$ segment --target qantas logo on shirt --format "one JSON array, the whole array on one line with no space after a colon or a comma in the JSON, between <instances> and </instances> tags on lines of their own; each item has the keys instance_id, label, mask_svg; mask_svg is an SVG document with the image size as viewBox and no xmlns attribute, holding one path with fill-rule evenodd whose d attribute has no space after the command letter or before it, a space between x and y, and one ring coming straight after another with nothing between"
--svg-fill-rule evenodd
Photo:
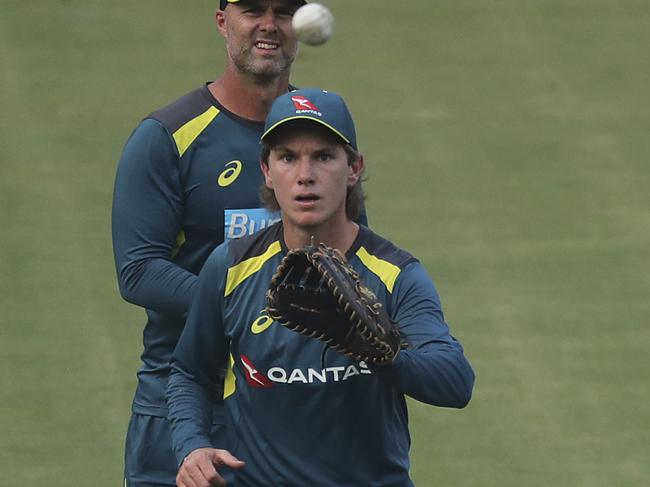
<instances>
[{"instance_id":1,"label":"qantas logo on shirt","mask_svg":"<svg viewBox=\"0 0 650 487\"><path fill-rule=\"evenodd\" d=\"M260 372L257 369L252 363L245 355L241 355L240 359L244 368L245 375L248 383L250 387L257 388L265 388L272 387L273 384L269 381L269 379Z\"/></svg>"},{"instance_id":2,"label":"qantas logo on shirt","mask_svg":"<svg viewBox=\"0 0 650 487\"><path fill-rule=\"evenodd\" d=\"M320 369L309 368L303 369L298 368L288 369L278 366L272 367L264 374L258 370L248 357L241 355L241 362L243 366L248 385L254 388L267 388L272 387L275 383L290 384L299 383L304 384L341 382L346 381L355 376L373 374L362 360L356 364L352 364L345 366L333 366Z\"/></svg>"},{"instance_id":3,"label":"qantas logo on shirt","mask_svg":"<svg viewBox=\"0 0 650 487\"><path fill-rule=\"evenodd\" d=\"M293 103L297 114L310 113L322 116L322 114L316 106L310 101L308 99L298 95L290 97Z\"/></svg>"}]
</instances>

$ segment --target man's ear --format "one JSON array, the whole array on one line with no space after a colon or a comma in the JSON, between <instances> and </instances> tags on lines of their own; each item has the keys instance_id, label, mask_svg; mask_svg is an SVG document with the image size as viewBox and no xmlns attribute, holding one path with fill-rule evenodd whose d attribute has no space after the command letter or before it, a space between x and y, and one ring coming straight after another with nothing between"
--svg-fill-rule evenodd
<instances>
[{"instance_id":1,"label":"man's ear","mask_svg":"<svg viewBox=\"0 0 650 487\"><path fill-rule=\"evenodd\" d=\"M264 177L266 187L270 189L274 189L273 186L272 177L271 179L268 163L264 162L265 161L260 160L260 167Z\"/></svg>"},{"instance_id":2,"label":"man's ear","mask_svg":"<svg viewBox=\"0 0 650 487\"><path fill-rule=\"evenodd\" d=\"M217 8L215 15L215 19L217 28L221 34L224 38L227 38L226 19L225 15L226 17L225 11L218 9Z\"/></svg>"},{"instance_id":3,"label":"man's ear","mask_svg":"<svg viewBox=\"0 0 650 487\"><path fill-rule=\"evenodd\" d=\"M361 179L365 165L364 159L362 154L360 154L357 160L351 164L349 166L348 183L348 187L352 187Z\"/></svg>"}]
</instances>

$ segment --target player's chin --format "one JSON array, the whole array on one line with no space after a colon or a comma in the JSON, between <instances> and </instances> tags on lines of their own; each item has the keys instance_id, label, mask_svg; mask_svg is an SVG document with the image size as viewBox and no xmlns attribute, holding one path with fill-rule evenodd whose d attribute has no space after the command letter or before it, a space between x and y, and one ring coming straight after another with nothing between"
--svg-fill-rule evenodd
<instances>
[{"instance_id":1,"label":"player's chin","mask_svg":"<svg viewBox=\"0 0 650 487\"><path fill-rule=\"evenodd\" d=\"M288 216L296 226L307 229L313 229L322 226L328 219L320 212L313 209L306 209L302 208L297 210Z\"/></svg>"},{"instance_id":2,"label":"player's chin","mask_svg":"<svg viewBox=\"0 0 650 487\"><path fill-rule=\"evenodd\" d=\"M267 54L267 55L259 57L252 70L255 75L263 77L273 77L278 76L286 70L286 63L279 60L277 56L273 56Z\"/></svg>"}]
</instances>

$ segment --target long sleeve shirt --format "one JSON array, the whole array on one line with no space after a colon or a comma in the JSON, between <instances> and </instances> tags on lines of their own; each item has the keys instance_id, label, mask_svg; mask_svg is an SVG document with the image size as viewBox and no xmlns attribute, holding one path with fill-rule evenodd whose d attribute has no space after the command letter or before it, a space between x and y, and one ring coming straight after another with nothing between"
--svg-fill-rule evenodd
<instances>
[{"instance_id":1,"label":"long sleeve shirt","mask_svg":"<svg viewBox=\"0 0 650 487\"><path fill-rule=\"evenodd\" d=\"M265 312L265 293L275 270L287 250L282 238L282 224L277 224L253 236L223 244L212 253L200 275L188 321L173 358L168 397L174 447L179 461L196 448L209 446L209 399L217 392L219 364L226 360L230 363L224 391L229 450L247 465L236 473L236 485L331 486L369 485L387 487L412 485L408 475L410 442L405 395L434 406L462 408L470 401L475 376L460 344L449 332L434 285L418 260L363 226L346 256L363 281L380 299L406 339L409 348L401 351L391 365L378 367L359 362L328 348L323 342L300 335L273 321Z\"/></svg>"}]
</instances>

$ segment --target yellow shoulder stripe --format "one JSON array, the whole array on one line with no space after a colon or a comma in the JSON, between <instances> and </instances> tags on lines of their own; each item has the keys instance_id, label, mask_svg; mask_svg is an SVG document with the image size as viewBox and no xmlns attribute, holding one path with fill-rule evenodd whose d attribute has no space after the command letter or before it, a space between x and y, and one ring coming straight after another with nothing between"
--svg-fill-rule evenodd
<instances>
[{"instance_id":1,"label":"yellow shoulder stripe","mask_svg":"<svg viewBox=\"0 0 650 487\"><path fill-rule=\"evenodd\" d=\"M189 121L173 133L173 137L176 143L180 155L181 157L193 142L200 134L212 121L219 113L219 111L216 107L212 106L205 111L205 112Z\"/></svg>"},{"instance_id":2,"label":"yellow shoulder stripe","mask_svg":"<svg viewBox=\"0 0 650 487\"><path fill-rule=\"evenodd\" d=\"M401 270L397 266L368 253L364 247L360 247L356 254L365 266L378 276L383 283L387 287L388 291L392 293L395 282Z\"/></svg>"},{"instance_id":3,"label":"yellow shoulder stripe","mask_svg":"<svg viewBox=\"0 0 650 487\"><path fill-rule=\"evenodd\" d=\"M223 296L228 296L241 283L256 272L259 271L265 262L281 251L281 247L279 241L274 241L263 254L243 261L240 263L228 269L225 291Z\"/></svg>"},{"instance_id":4,"label":"yellow shoulder stripe","mask_svg":"<svg viewBox=\"0 0 650 487\"><path fill-rule=\"evenodd\" d=\"M223 399L225 399L234 393L236 389L236 377L234 373L234 359L231 353L229 356L228 367L226 375L224 381L224 386Z\"/></svg>"},{"instance_id":5,"label":"yellow shoulder stripe","mask_svg":"<svg viewBox=\"0 0 650 487\"><path fill-rule=\"evenodd\" d=\"M180 230L179 234L177 235L176 240L171 252L171 258L175 257L183 245L185 244L186 240L186 236L183 230Z\"/></svg>"}]
</instances>

